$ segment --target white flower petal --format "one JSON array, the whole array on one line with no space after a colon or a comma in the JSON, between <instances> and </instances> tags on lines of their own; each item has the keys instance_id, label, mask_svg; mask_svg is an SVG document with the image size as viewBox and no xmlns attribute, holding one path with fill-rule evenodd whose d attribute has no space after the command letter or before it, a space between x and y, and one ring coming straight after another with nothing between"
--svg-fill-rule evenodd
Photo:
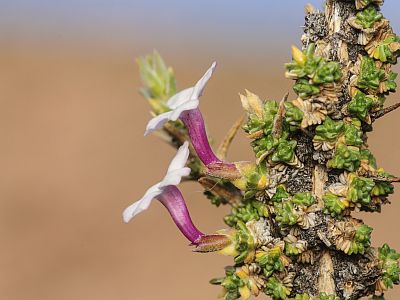
<instances>
[{"instance_id":1,"label":"white flower petal","mask_svg":"<svg viewBox=\"0 0 400 300\"><path fill-rule=\"evenodd\" d=\"M169 111L158 115L150 120L147 125L146 127L145 136L154 131L160 128L167 122L170 120L173 111Z\"/></svg>"},{"instance_id":2,"label":"white flower petal","mask_svg":"<svg viewBox=\"0 0 400 300\"><path fill-rule=\"evenodd\" d=\"M162 193L162 188L161 188L159 183L158 183L147 190L145 194L142 198L125 209L123 213L123 219L125 223L127 223L135 216L149 207L151 203L154 198Z\"/></svg>"},{"instance_id":3,"label":"white flower petal","mask_svg":"<svg viewBox=\"0 0 400 300\"><path fill-rule=\"evenodd\" d=\"M192 87L185 89L171 97L167 102L167 106L172 109L174 109L178 107L178 106L191 99L191 97L193 93L194 88Z\"/></svg>"},{"instance_id":4,"label":"white flower petal","mask_svg":"<svg viewBox=\"0 0 400 300\"><path fill-rule=\"evenodd\" d=\"M193 94L191 98L194 99L198 99L203 93L203 91L207 83L211 77L216 68L217 64L216 62L213 62L211 66L206 72L203 76L196 84L194 87L194 89Z\"/></svg>"},{"instance_id":5,"label":"white flower petal","mask_svg":"<svg viewBox=\"0 0 400 300\"><path fill-rule=\"evenodd\" d=\"M197 99L192 99L194 100L190 100L182 104L172 111L171 110L170 120L175 121L177 120L184 111L187 111L195 109L199 106L199 100Z\"/></svg>"},{"instance_id":6,"label":"white flower petal","mask_svg":"<svg viewBox=\"0 0 400 300\"><path fill-rule=\"evenodd\" d=\"M167 173L183 168L186 164L189 156L189 145L188 141L185 141L183 145L179 148L175 156L172 160L168 168Z\"/></svg>"},{"instance_id":7,"label":"white flower petal","mask_svg":"<svg viewBox=\"0 0 400 300\"><path fill-rule=\"evenodd\" d=\"M183 179L181 178L189 175L191 171L191 169L187 167L185 167L180 169L179 169L169 172L168 173L160 183L160 188L161 188L168 186L172 186L170 185L177 186L181 181Z\"/></svg>"}]
</instances>

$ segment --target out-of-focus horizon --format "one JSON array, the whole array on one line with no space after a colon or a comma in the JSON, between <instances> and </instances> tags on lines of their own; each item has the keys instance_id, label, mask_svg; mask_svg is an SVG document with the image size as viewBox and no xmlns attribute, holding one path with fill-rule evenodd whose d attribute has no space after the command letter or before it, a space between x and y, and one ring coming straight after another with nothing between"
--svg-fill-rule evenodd
<instances>
[{"instance_id":1,"label":"out-of-focus horizon","mask_svg":"<svg viewBox=\"0 0 400 300\"><path fill-rule=\"evenodd\" d=\"M141 84L135 58L157 49L176 72L179 90L194 83L215 59L219 62L218 69L206 89L201 105L210 133L217 144L234 121L243 113L238 95L246 88L264 98L279 99L292 87L292 82L284 78L284 63L290 61L290 45L300 45L305 1L294 0L274 1L262 0L250 1L214 0L194 1L172 0L63 1L0 0L0 281L0 300L28 300L191 299L216 299L218 289L207 284L209 279L223 275L223 267L232 263L232 259L213 254L201 255L192 252L161 205L153 203L150 209L127 224L123 224L121 215L124 208L141 197L145 190L163 176L175 151L155 136L143 138L144 128L150 117L148 103L137 93ZM396 130L399 125L397 112L376 123L369 143L381 166L399 176L400 158L396 152L400 145ZM181 185L195 223L205 232L212 232L226 227L222 220L228 208L215 208L203 196L199 184ZM398 193L391 197L392 204L383 208L383 214L359 214L373 229L373 245L379 246L386 242L400 250L400 237L395 230L399 225L400 202ZM230 160L253 159L247 139L240 133L229 155ZM382 10L396 32L400 34L399 1L387 0ZM400 293L398 288L388 294L388 299L397 299ZM316 8L322 8L323 1L310 1ZM389 102L399 98L398 93Z\"/></svg>"}]
</instances>

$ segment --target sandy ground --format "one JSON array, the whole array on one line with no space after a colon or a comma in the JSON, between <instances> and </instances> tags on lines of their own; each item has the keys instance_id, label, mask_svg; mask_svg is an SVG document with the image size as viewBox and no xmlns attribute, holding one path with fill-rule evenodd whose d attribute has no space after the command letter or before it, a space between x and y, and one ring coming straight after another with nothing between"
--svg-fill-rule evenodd
<instances>
[{"instance_id":1,"label":"sandy ground","mask_svg":"<svg viewBox=\"0 0 400 300\"><path fill-rule=\"evenodd\" d=\"M144 127L149 118L147 103L136 93L140 84L134 59L140 53L100 53L90 49L66 49L47 47L6 47L2 45L0 60L0 300L99 300L138 299L143 300L166 299L215 299L219 289L208 285L209 278L223 276L223 267L231 263L231 259L215 255L201 255L192 253L160 204L154 203L151 209L126 225L122 223L121 212L129 204L142 196L145 190L164 175L164 171L174 151L155 137L143 137ZM292 82L283 78L283 69L268 69L268 61L248 67L228 61L220 65L202 100L201 107L206 117L210 132L217 142L242 111L237 93L247 87L264 98L280 99ZM390 172L400 175L399 136L399 112L377 122L370 145L380 164ZM392 246L400 250L400 236L397 229L400 225L400 200L394 195L391 206L383 208L383 214L361 214L367 224L374 227L373 240L375 246L388 241ZM228 211L224 208L215 209L203 198L200 186L193 184L183 184L183 191L194 220L203 231L210 232L223 228L222 216ZM174 63L182 88L194 82L209 65L201 60L189 65L177 53L168 57ZM230 159L250 159L252 154L242 133L231 150ZM390 292L387 299L399 299L400 288L395 292Z\"/></svg>"}]
</instances>

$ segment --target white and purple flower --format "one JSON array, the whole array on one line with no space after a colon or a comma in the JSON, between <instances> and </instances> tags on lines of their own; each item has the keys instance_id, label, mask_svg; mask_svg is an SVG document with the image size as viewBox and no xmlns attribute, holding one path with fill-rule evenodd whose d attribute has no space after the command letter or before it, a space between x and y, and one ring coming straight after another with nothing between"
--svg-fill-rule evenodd
<instances>
[{"instance_id":1,"label":"white and purple flower","mask_svg":"<svg viewBox=\"0 0 400 300\"><path fill-rule=\"evenodd\" d=\"M184 199L180 191L176 186L181 182L182 177L190 175L190 168L185 166L189 155L188 142L185 142L178 150L176 155L170 164L166 175L161 181L148 189L142 198L125 209L123 213L123 220L127 223L138 214L147 209L148 209L153 199L159 200L167 209L176 225L182 233L192 244L196 246L195 251L202 252L218 251L228 246L232 241L225 235L216 234L214 235L205 235L196 228L192 221Z\"/></svg>"}]
</instances>

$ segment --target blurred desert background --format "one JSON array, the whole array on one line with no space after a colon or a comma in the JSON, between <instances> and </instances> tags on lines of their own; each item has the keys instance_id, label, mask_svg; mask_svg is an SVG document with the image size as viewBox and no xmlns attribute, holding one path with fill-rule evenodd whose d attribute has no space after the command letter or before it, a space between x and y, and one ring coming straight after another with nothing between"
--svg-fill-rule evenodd
<instances>
[{"instance_id":1,"label":"blurred desert background","mask_svg":"<svg viewBox=\"0 0 400 300\"><path fill-rule=\"evenodd\" d=\"M124 208L141 197L146 189L163 177L167 166L175 151L155 136L143 137L144 128L150 117L148 103L137 93L141 85L135 58L157 49L174 68L180 90L196 82L214 59L220 64L201 101L201 108L207 121L209 132L217 143L242 112L238 94L246 88L264 98L279 100L293 84L284 78L284 63L290 61L290 44L299 44L305 1L292 0L278 1L249 1L215 0L193 1L164 0L102 1L0 0L0 300L96 300L215 299L220 288L209 285L209 279L223 275L223 267L231 263L231 259L214 254L202 255L193 253L160 203L154 202L150 210L140 215L127 225L122 222L121 213ZM378 163L392 173L400 175L399 111L377 122L369 141ZM359 214L373 228L373 244L379 246L386 242L400 250L400 195L391 196L392 205L384 207L382 214ZM211 232L225 227L222 219L228 208L214 208L203 195L199 185L185 183L181 185L194 221L202 231ZM240 133L228 155L231 160L252 159L252 154L244 135ZM397 0L387 0L383 9L396 31L400 33L399 4ZM399 287L386 295L388 300L399 299L400 291ZM400 99L398 95L390 98L389 104ZM322 7L322 1L311 1L317 7Z\"/></svg>"}]
</instances>

